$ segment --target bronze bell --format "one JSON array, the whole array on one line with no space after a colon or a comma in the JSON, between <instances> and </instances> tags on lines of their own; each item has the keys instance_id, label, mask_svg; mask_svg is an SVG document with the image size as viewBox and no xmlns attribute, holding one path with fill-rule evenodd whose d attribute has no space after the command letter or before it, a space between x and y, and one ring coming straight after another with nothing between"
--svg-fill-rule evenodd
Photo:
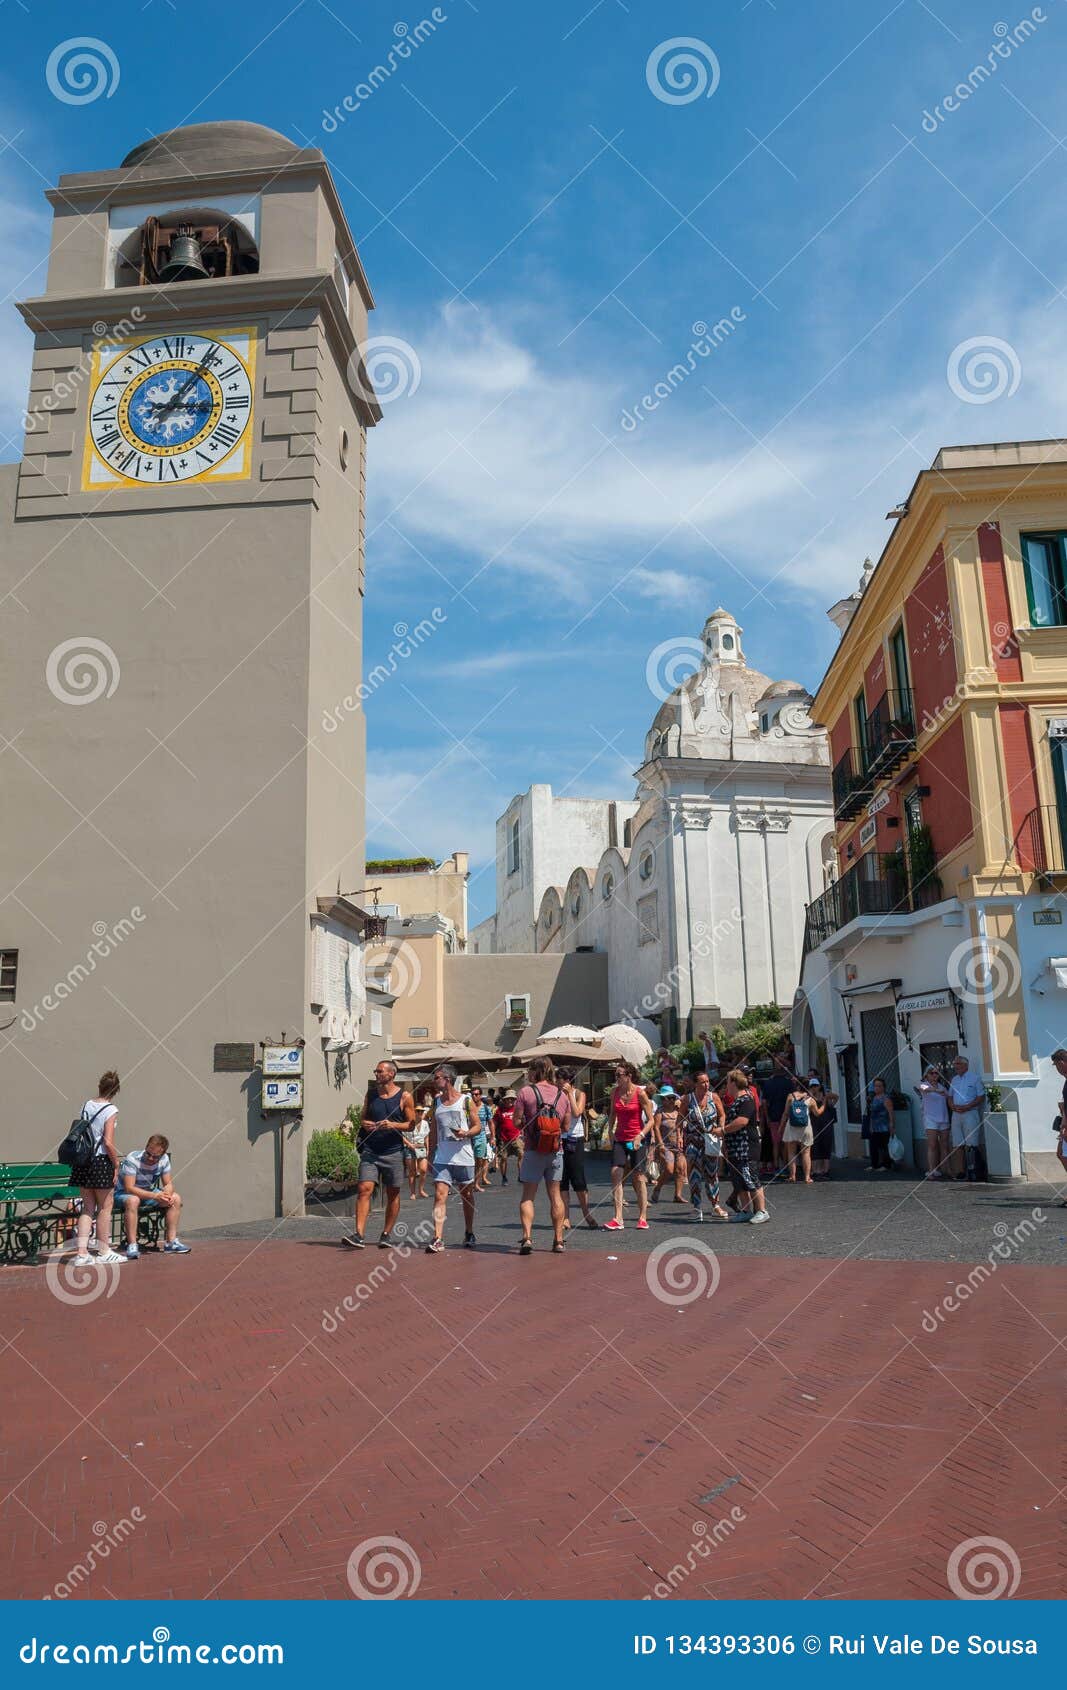
<instances>
[{"instance_id":1,"label":"bronze bell","mask_svg":"<svg viewBox=\"0 0 1067 1690\"><path fill-rule=\"evenodd\" d=\"M160 281L173 282L208 278L209 273L202 260L200 242L192 227L179 227L171 242L167 261L160 271Z\"/></svg>"}]
</instances>

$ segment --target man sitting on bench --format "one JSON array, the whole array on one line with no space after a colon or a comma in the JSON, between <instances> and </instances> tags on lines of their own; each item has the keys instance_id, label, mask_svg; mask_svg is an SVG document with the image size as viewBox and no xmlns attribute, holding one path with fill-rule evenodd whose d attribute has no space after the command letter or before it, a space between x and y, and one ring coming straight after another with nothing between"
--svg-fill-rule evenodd
<instances>
[{"instance_id":1,"label":"man sitting on bench","mask_svg":"<svg viewBox=\"0 0 1067 1690\"><path fill-rule=\"evenodd\" d=\"M168 1138L157 1134L149 1138L143 1151L128 1153L121 1163L115 1197L115 1205L125 1212L126 1259L137 1260L140 1252L137 1241L138 1219L142 1208L160 1208L164 1210L165 1242L163 1248L166 1253L189 1253L191 1247L183 1243L177 1236L182 1200L173 1188Z\"/></svg>"}]
</instances>

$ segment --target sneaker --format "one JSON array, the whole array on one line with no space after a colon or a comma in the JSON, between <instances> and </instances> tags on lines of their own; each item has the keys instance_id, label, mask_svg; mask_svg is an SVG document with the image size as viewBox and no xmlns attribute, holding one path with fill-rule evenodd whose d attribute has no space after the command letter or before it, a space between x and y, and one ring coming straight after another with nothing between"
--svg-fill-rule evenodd
<instances>
[{"instance_id":1,"label":"sneaker","mask_svg":"<svg viewBox=\"0 0 1067 1690\"><path fill-rule=\"evenodd\" d=\"M704 1219L704 1215L702 1210L700 1207L693 1205L693 1221L698 1224L703 1223Z\"/></svg>"},{"instance_id":2,"label":"sneaker","mask_svg":"<svg viewBox=\"0 0 1067 1690\"><path fill-rule=\"evenodd\" d=\"M94 1258L86 1253L78 1254L69 1259L69 1265L80 1268L85 1267L91 1264Z\"/></svg>"},{"instance_id":3,"label":"sneaker","mask_svg":"<svg viewBox=\"0 0 1067 1690\"><path fill-rule=\"evenodd\" d=\"M394 1239L391 1233L384 1231L378 1241L378 1248L389 1248L394 1246Z\"/></svg>"},{"instance_id":4,"label":"sneaker","mask_svg":"<svg viewBox=\"0 0 1067 1690\"><path fill-rule=\"evenodd\" d=\"M342 1245L355 1249L364 1249L365 1245L363 1237L357 1233L342 1236L341 1241Z\"/></svg>"},{"instance_id":5,"label":"sneaker","mask_svg":"<svg viewBox=\"0 0 1067 1690\"><path fill-rule=\"evenodd\" d=\"M426 1245L425 1249L425 1253L440 1253L444 1251L444 1245L442 1240L435 1239Z\"/></svg>"},{"instance_id":6,"label":"sneaker","mask_svg":"<svg viewBox=\"0 0 1067 1690\"><path fill-rule=\"evenodd\" d=\"M649 1226L647 1219L638 1219L635 1226L639 1229L647 1230Z\"/></svg>"},{"instance_id":7,"label":"sneaker","mask_svg":"<svg viewBox=\"0 0 1067 1690\"><path fill-rule=\"evenodd\" d=\"M749 1224L760 1224L768 1222L770 1217L766 1211L760 1211L751 1215Z\"/></svg>"},{"instance_id":8,"label":"sneaker","mask_svg":"<svg viewBox=\"0 0 1067 1690\"><path fill-rule=\"evenodd\" d=\"M472 1249L476 1247L476 1235L472 1232L465 1234L464 1243L464 1248Z\"/></svg>"},{"instance_id":9,"label":"sneaker","mask_svg":"<svg viewBox=\"0 0 1067 1690\"><path fill-rule=\"evenodd\" d=\"M140 1253L137 1243L128 1243L125 1248L125 1255L127 1260L138 1260Z\"/></svg>"},{"instance_id":10,"label":"sneaker","mask_svg":"<svg viewBox=\"0 0 1067 1690\"><path fill-rule=\"evenodd\" d=\"M177 1238L164 1244L163 1249L164 1253L177 1253L182 1254L191 1252L191 1247L185 1244Z\"/></svg>"},{"instance_id":11,"label":"sneaker","mask_svg":"<svg viewBox=\"0 0 1067 1690\"><path fill-rule=\"evenodd\" d=\"M615 1218L603 1223L603 1229L611 1231L624 1230L624 1224Z\"/></svg>"},{"instance_id":12,"label":"sneaker","mask_svg":"<svg viewBox=\"0 0 1067 1690\"><path fill-rule=\"evenodd\" d=\"M125 1258L110 1248L105 1251L98 1253L96 1257L92 1259L99 1265L115 1265L123 1262Z\"/></svg>"}]
</instances>

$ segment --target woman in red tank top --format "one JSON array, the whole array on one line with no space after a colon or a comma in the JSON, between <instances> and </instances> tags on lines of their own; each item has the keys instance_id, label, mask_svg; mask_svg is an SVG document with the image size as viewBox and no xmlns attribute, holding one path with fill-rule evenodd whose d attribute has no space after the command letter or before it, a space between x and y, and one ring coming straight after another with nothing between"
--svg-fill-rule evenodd
<instances>
[{"instance_id":1,"label":"woman in red tank top","mask_svg":"<svg viewBox=\"0 0 1067 1690\"><path fill-rule=\"evenodd\" d=\"M605 1230L623 1230L623 1188L627 1179L632 1178L639 1208L638 1229L648 1229L647 1151L653 1120L653 1108L646 1094L638 1085L638 1071L631 1063L621 1062L616 1066L616 1085L611 1098L609 1113L609 1131L612 1141L611 1179L615 1212L614 1219L605 1223Z\"/></svg>"}]
</instances>

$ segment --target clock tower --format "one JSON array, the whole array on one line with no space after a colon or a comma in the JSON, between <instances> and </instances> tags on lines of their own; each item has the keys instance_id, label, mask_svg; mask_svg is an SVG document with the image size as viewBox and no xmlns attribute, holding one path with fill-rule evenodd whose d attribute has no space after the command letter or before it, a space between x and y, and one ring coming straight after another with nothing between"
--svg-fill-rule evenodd
<instances>
[{"instance_id":1,"label":"clock tower","mask_svg":"<svg viewBox=\"0 0 1067 1690\"><path fill-rule=\"evenodd\" d=\"M175 129L137 146L117 168L65 176L48 195L55 218L45 292L18 307L35 338L22 461L0 468L0 953L0 1045L6 1100L0 1157L53 1156L59 1128L109 1066L121 1072L120 1149L140 1147L149 1129L166 1133L191 1225L267 1216L301 1206L306 1134L335 1124L361 1093L371 1055L361 948L365 757L360 687L365 436L380 415L361 355L372 297L324 156L254 123L222 122ZM260 1041L304 1041L303 1114L262 1113Z\"/></svg>"}]
</instances>

